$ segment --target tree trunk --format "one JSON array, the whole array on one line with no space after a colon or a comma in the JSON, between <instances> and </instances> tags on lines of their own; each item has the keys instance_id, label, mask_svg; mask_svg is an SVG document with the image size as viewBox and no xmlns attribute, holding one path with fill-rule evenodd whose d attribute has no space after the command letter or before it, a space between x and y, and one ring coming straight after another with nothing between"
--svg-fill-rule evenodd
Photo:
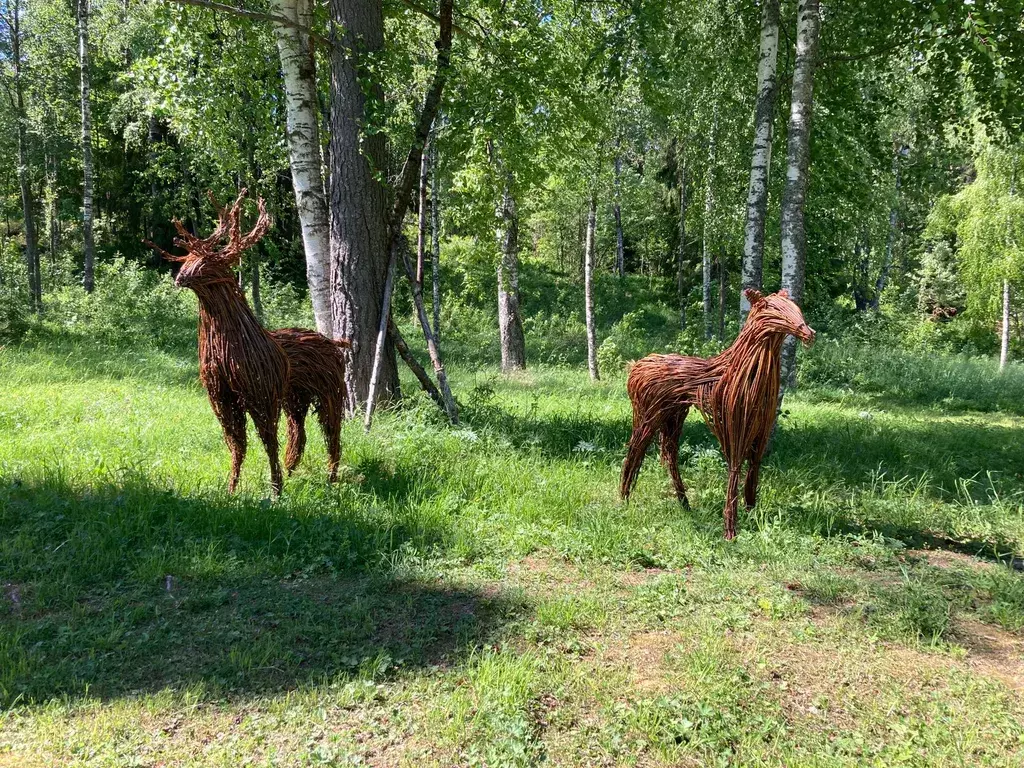
<instances>
[{"instance_id":1,"label":"tree trunk","mask_svg":"<svg viewBox=\"0 0 1024 768\"><path fill-rule=\"evenodd\" d=\"M687 286L685 246L686 242L686 217L688 204L687 183L687 170L684 146L680 150L681 157L677 156L679 198L678 231L679 242L677 254L677 297L679 306L681 330L685 330L687 325Z\"/></svg>"},{"instance_id":2,"label":"tree trunk","mask_svg":"<svg viewBox=\"0 0 1024 768\"><path fill-rule=\"evenodd\" d=\"M518 267L518 217L515 200L509 183L507 181L499 211L500 225L497 233L500 252L497 274L498 294L498 312L502 371L523 370L526 365L525 341L519 304Z\"/></svg>"},{"instance_id":3,"label":"tree trunk","mask_svg":"<svg viewBox=\"0 0 1024 768\"><path fill-rule=\"evenodd\" d=\"M725 337L726 295L727 293L727 281L725 261L725 254L720 252L718 258L719 284L719 305L718 328L718 337L720 341L724 341Z\"/></svg>"},{"instance_id":4,"label":"tree trunk","mask_svg":"<svg viewBox=\"0 0 1024 768\"><path fill-rule=\"evenodd\" d=\"M260 266L262 252L262 248L259 244L256 249L250 254L250 288L252 300L252 309L259 321L263 322L264 318L261 295Z\"/></svg>"},{"instance_id":5,"label":"tree trunk","mask_svg":"<svg viewBox=\"0 0 1024 768\"><path fill-rule=\"evenodd\" d=\"M440 344L441 334L440 316L441 312L440 267L440 187L437 163L436 135L429 145L431 176L431 188L430 203L432 246L431 250L432 258L432 291L433 329L436 339Z\"/></svg>"},{"instance_id":6,"label":"tree trunk","mask_svg":"<svg viewBox=\"0 0 1024 768\"><path fill-rule=\"evenodd\" d=\"M777 92L777 59L779 43L779 0L765 0L763 4L760 51L757 73L757 93L754 118L754 135L752 159L747 201L741 288L761 289L763 282L763 258L772 144L772 128ZM740 322L741 328L750 309L749 301L741 289L740 294Z\"/></svg>"},{"instance_id":7,"label":"tree trunk","mask_svg":"<svg viewBox=\"0 0 1024 768\"><path fill-rule=\"evenodd\" d=\"M879 308L880 297L886 286L893 261L893 253L898 224L898 209L901 181L901 169L899 163L901 153L897 148L893 161L893 171L895 182L894 195L889 217L889 227L883 261L875 286L875 291L870 303L871 308L877 312Z\"/></svg>"},{"instance_id":8,"label":"tree trunk","mask_svg":"<svg viewBox=\"0 0 1024 768\"><path fill-rule=\"evenodd\" d=\"M794 69L787 143L787 171L781 206L782 288L786 289L795 303L802 304L806 261L806 234L804 216L804 207L809 175L809 146L811 126L814 74L819 40L820 22L818 0L799 0L797 26L797 48ZM784 342L782 362L782 381L784 386L791 389L796 386L796 338L791 336Z\"/></svg>"},{"instance_id":9,"label":"tree trunk","mask_svg":"<svg viewBox=\"0 0 1024 768\"><path fill-rule=\"evenodd\" d=\"M296 205L306 258L306 274L317 330L328 337L332 335L330 270L331 266L329 217L323 177L314 53L310 36L294 26L275 24L274 28L282 69L285 97L286 133ZM272 12L305 27L312 26L312 0L271 0Z\"/></svg>"},{"instance_id":10,"label":"tree trunk","mask_svg":"<svg viewBox=\"0 0 1024 768\"><path fill-rule=\"evenodd\" d=\"M619 278L624 277L625 272L624 265L624 240L621 213L621 157L619 151L621 140L616 138L616 153L614 159L614 200L613 209L616 231L616 252L615 271Z\"/></svg>"},{"instance_id":11,"label":"tree trunk","mask_svg":"<svg viewBox=\"0 0 1024 768\"><path fill-rule=\"evenodd\" d=\"M20 3L16 0L8 26L13 73L15 117L17 124L18 164L17 173L22 202L23 226L25 241L25 259L30 295L30 302L34 312L42 314L41 290L41 277L39 267L38 247L35 221L34 200L32 192L28 153L27 118L24 103L24 92L21 67L21 38L20 23L22 13Z\"/></svg>"},{"instance_id":12,"label":"tree trunk","mask_svg":"<svg viewBox=\"0 0 1024 768\"><path fill-rule=\"evenodd\" d=\"M591 380L596 381L600 378L598 369L596 335L593 304L593 276L596 221L596 193L592 192L590 198L586 232L584 268L585 304L585 317L587 340L588 366Z\"/></svg>"},{"instance_id":13,"label":"tree trunk","mask_svg":"<svg viewBox=\"0 0 1024 768\"><path fill-rule=\"evenodd\" d=\"M83 286L86 292L92 292L95 286L94 269L93 202L93 163L91 141L90 72L88 44L89 38L89 0L77 0L81 115L81 134L84 177L83 182L83 237L84 243Z\"/></svg>"},{"instance_id":14,"label":"tree trunk","mask_svg":"<svg viewBox=\"0 0 1024 768\"><path fill-rule=\"evenodd\" d=\"M331 13L338 37L331 51L330 222L330 242L334 337L351 340L350 362L346 369L350 414L366 401L372 369L375 336L380 319L384 283L389 259L386 192L379 177L386 167L386 150L383 133L364 134L367 98L383 103L381 87L370 70L383 46L383 15L380 0L331 0ZM380 376L380 402L399 396L399 383L394 352L389 340L386 346Z\"/></svg>"},{"instance_id":15,"label":"tree trunk","mask_svg":"<svg viewBox=\"0 0 1024 768\"><path fill-rule=\"evenodd\" d=\"M712 264L711 221L714 209L714 194L713 185L716 160L716 148L718 121L718 106L716 101L713 110L713 120L708 145L708 160L705 178L705 197L703 231L702 260L702 274L703 312L705 339L709 339L713 336L712 291L711 285L712 279Z\"/></svg>"},{"instance_id":16,"label":"tree trunk","mask_svg":"<svg viewBox=\"0 0 1024 768\"><path fill-rule=\"evenodd\" d=\"M1001 344L999 370L1000 374L1004 371L1008 360L1009 342L1010 312L1010 286L1009 281L1004 279L1003 284L1002 322L1001 335Z\"/></svg>"},{"instance_id":17,"label":"tree trunk","mask_svg":"<svg viewBox=\"0 0 1024 768\"><path fill-rule=\"evenodd\" d=\"M427 256L428 189L429 163L430 154L428 145L427 151L422 152L420 160L418 195L418 228L416 274L416 282L422 287L424 276L425 263Z\"/></svg>"}]
</instances>

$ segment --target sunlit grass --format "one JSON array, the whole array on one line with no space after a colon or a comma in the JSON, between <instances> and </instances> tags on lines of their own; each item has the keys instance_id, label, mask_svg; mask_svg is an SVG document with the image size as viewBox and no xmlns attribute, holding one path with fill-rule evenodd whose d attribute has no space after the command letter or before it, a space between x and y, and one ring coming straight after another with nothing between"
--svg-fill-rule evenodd
<instances>
[{"instance_id":1,"label":"sunlit grass","mask_svg":"<svg viewBox=\"0 0 1024 768\"><path fill-rule=\"evenodd\" d=\"M278 501L269 501L267 461L253 433L239 495L226 494L228 457L190 357L54 343L0 351L0 724L0 764L123 765L139 757L177 765L433 764L437 765L750 764L1020 765L1024 578L1012 566L1024 548L1022 420L1006 413L922 408L903 399L810 388L792 399L764 474L759 507L740 517L741 536L729 545L720 538L725 469L713 439L697 416L686 425L683 471L695 510L682 512L653 453L629 507L617 501L618 475L630 412L620 375L592 385L582 371L541 367L510 378L488 371L452 371L465 425L451 430L409 381L407 407L380 413L369 436L356 421L344 426L342 482L326 485L326 455L312 422L308 455Z\"/></svg>"}]
</instances>

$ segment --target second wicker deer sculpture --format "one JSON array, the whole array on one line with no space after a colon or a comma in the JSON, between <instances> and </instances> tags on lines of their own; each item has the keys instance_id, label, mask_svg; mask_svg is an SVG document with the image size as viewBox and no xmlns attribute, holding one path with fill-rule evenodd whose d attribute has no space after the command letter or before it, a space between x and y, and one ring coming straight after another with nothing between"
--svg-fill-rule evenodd
<instances>
[{"instance_id":1,"label":"second wicker deer sculpture","mask_svg":"<svg viewBox=\"0 0 1024 768\"><path fill-rule=\"evenodd\" d=\"M289 473L299 464L306 443L305 418L311 406L315 408L329 450L329 480L335 481L340 457L340 429L346 394L344 379L345 361L340 349L350 345L345 341L333 341L313 331L291 328L268 332L251 310L233 272L243 253L262 237L271 224L263 199L258 199L259 217L249 234L241 233L241 207L247 191L243 189L233 205L221 207L210 197L218 212L218 225L212 234L204 238L191 235L177 219L175 245L187 252L183 255L171 254L149 242L165 259L183 264L175 277L175 285L193 290L199 299L199 374L232 456L229 490L234 493L247 448L246 415L251 417L269 458L272 494L279 495L282 485L277 428L282 408L289 422L285 466Z\"/></svg>"},{"instance_id":2,"label":"second wicker deer sculpture","mask_svg":"<svg viewBox=\"0 0 1024 768\"><path fill-rule=\"evenodd\" d=\"M660 433L661 460L667 468L680 502L689 509L685 486L678 470L678 451L683 425L691 406L699 409L721 446L729 470L724 512L725 539L735 538L739 475L745 461L748 465L743 496L748 510L756 504L761 462L776 421L782 344L790 334L811 345L816 333L806 323L799 307L791 300L785 290L766 296L750 288L744 292L752 304L746 323L732 346L718 355L708 359L675 355L651 355L632 364L626 385L633 407L633 427L622 472L620 494L627 500L637 478L649 443Z\"/></svg>"}]
</instances>

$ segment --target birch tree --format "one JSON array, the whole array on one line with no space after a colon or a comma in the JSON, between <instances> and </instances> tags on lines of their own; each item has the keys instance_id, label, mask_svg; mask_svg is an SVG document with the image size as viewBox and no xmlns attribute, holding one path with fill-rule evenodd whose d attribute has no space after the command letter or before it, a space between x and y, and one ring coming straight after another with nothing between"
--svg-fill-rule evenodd
<instances>
[{"instance_id":1,"label":"birch tree","mask_svg":"<svg viewBox=\"0 0 1024 768\"><path fill-rule=\"evenodd\" d=\"M519 221L515 197L510 180L506 182L497 214L499 223L496 232L499 249L499 258L497 270L498 302L498 318L502 371L506 372L525 369L526 365L525 339L520 308L519 281L518 277L519 263L518 249Z\"/></svg>"},{"instance_id":2,"label":"birch tree","mask_svg":"<svg viewBox=\"0 0 1024 768\"><path fill-rule=\"evenodd\" d=\"M274 29L281 65L285 94L286 134L293 187L305 254L306 274L317 330L328 337L332 335L330 268L330 226L322 167L314 51L309 31L313 22L311 0L272 0L271 7L274 14L288 20L293 24L275 22Z\"/></svg>"},{"instance_id":3,"label":"birch tree","mask_svg":"<svg viewBox=\"0 0 1024 768\"><path fill-rule=\"evenodd\" d=\"M742 270L742 288L761 289L763 280L763 259L772 145L772 129L777 91L777 63L779 40L779 0L763 0L760 45L757 73L757 93L754 116L754 134L750 178L747 199ZM740 320L741 326L751 308L743 289L740 293Z\"/></svg>"},{"instance_id":4,"label":"birch tree","mask_svg":"<svg viewBox=\"0 0 1024 768\"><path fill-rule=\"evenodd\" d=\"M597 208L596 193L592 191L590 196L586 228L584 263L584 289L588 368L591 380L596 381L600 379L597 357L596 331L593 302L593 281L595 249L596 214Z\"/></svg>"},{"instance_id":5,"label":"birch tree","mask_svg":"<svg viewBox=\"0 0 1024 768\"><path fill-rule=\"evenodd\" d=\"M20 0L5 0L0 7L3 12L3 22L7 29L10 66L8 96L10 100L16 126L18 154L17 176L22 207L25 248L24 254L32 307L38 313L42 313L41 286L41 275L34 206L35 202L31 182L31 170L29 164L27 117L25 106L22 45L23 41L22 18L24 11Z\"/></svg>"},{"instance_id":6,"label":"birch tree","mask_svg":"<svg viewBox=\"0 0 1024 768\"><path fill-rule=\"evenodd\" d=\"M797 41L787 139L787 168L781 206L781 219L782 287L799 306L803 300L806 258L806 233L804 215L804 206L808 184L810 153L809 149L813 100L813 89L820 30L819 0L799 0L797 14ZM783 386L792 389L796 384L796 339L788 336L783 347L782 370Z\"/></svg>"},{"instance_id":7,"label":"birch tree","mask_svg":"<svg viewBox=\"0 0 1024 768\"><path fill-rule=\"evenodd\" d=\"M83 193L82 220L84 249L83 270L83 287L86 292L92 292L95 286L94 269L93 196L94 173L92 149L92 134L89 39L90 0L77 0L77 16L80 82L81 132L81 145L83 165Z\"/></svg>"}]
</instances>

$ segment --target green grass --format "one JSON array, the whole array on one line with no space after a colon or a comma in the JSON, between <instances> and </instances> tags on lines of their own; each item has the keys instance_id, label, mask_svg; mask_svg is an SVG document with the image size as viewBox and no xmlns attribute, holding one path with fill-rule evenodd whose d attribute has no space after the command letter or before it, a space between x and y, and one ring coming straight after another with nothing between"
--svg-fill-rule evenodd
<instances>
[{"instance_id":1,"label":"green grass","mask_svg":"<svg viewBox=\"0 0 1024 768\"><path fill-rule=\"evenodd\" d=\"M370 436L354 421L344 428L342 482L325 485L325 452L317 438L278 502L267 500L267 464L253 435L239 495L225 493L228 456L189 355L118 350L52 340L0 352L0 765L487 765L1019 765L1024 763L1024 577L1012 565L1024 549L1024 425L1012 410L971 402L962 385L956 409L924 406L901 389L810 388L792 399L765 471L758 509L740 515L741 536L730 544L720 540L725 469L713 439L697 417L686 426L683 471L695 510L685 514L674 502L666 475L651 454L629 507L616 500L618 471L630 424L622 378L591 384L582 371L543 367L506 379L493 370L452 372L466 425L453 431L417 392L402 409L381 413Z\"/></svg>"}]
</instances>

